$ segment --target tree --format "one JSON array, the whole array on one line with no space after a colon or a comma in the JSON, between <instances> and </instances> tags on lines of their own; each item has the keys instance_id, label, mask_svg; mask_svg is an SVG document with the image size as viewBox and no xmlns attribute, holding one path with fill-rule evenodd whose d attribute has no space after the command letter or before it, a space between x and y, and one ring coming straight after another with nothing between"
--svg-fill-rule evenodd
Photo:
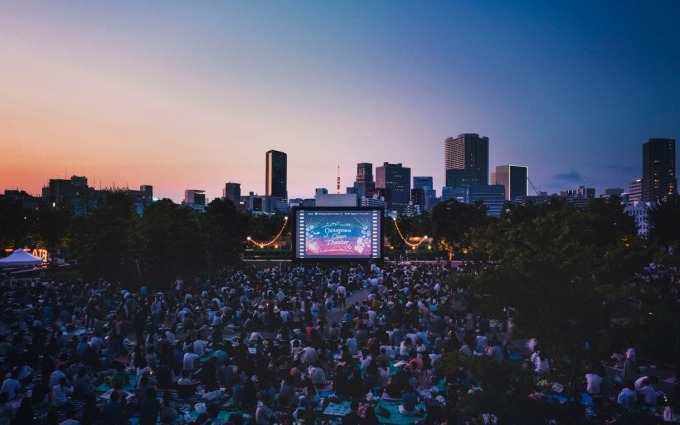
<instances>
[{"instance_id":1,"label":"tree","mask_svg":"<svg viewBox=\"0 0 680 425\"><path fill-rule=\"evenodd\" d=\"M449 261L452 260L454 250L466 245L468 241L466 237L472 229L485 225L487 223L486 208L482 203L476 203L472 205L462 203L452 199L440 203L433 209L432 213L433 235L441 249L446 250L449 254Z\"/></svg>"},{"instance_id":2,"label":"tree","mask_svg":"<svg viewBox=\"0 0 680 425\"><path fill-rule=\"evenodd\" d=\"M206 208L203 224L207 245L207 252L208 274L212 275L213 271L218 271L228 265L236 264L239 260L239 254L241 251L241 243L246 237L243 225L243 217L236 209L231 201L218 198L212 201Z\"/></svg>"},{"instance_id":3,"label":"tree","mask_svg":"<svg viewBox=\"0 0 680 425\"><path fill-rule=\"evenodd\" d=\"M8 247L11 248L22 248L25 244L28 235L32 216L31 211L23 211L21 203L10 200L2 200L0 203L0 242L2 248Z\"/></svg>"},{"instance_id":4,"label":"tree","mask_svg":"<svg viewBox=\"0 0 680 425\"><path fill-rule=\"evenodd\" d=\"M672 245L680 242L680 196L674 195L668 197L656 204L648 210L647 216L647 220L649 224L649 236L650 240L654 241L658 244L667 248Z\"/></svg>"},{"instance_id":5,"label":"tree","mask_svg":"<svg viewBox=\"0 0 680 425\"><path fill-rule=\"evenodd\" d=\"M77 254L78 261L87 277L113 279L129 281L138 278L136 229L138 218L133 201L127 190L112 190L106 194L105 199L97 207L92 214L76 221L73 233L76 243L74 248Z\"/></svg>"},{"instance_id":6,"label":"tree","mask_svg":"<svg viewBox=\"0 0 680 425\"><path fill-rule=\"evenodd\" d=\"M166 284L176 277L189 273L201 271L206 266L205 239L200 224L199 213L187 206L181 206L168 199L164 199L149 205L145 208L140 222L139 231L141 258L141 266L143 278L158 286Z\"/></svg>"},{"instance_id":7,"label":"tree","mask_svg":"<svg viewBox=\"0 0 680 425\"><path fill-rule=\"evenodd\" d=\"M31 224L31 231L32 239L46 249L51 252L63 245L68 239L70 225L73 217L69 210L57 208L41 207L35 212L33 220Z\"/></svg>"},{"instance_id":8,"label":"tree","mask_svg":"<svg viewBox=\"0 0 680 425\"><path fill-rule=\"evenodd\" d=\"M624 286L625 280L641 268L645 261L633 260L640 251L635 248L637 241L634 227L621 207L613 202L598 201L582 212L567 204L561 203L550 206L516 208L491 225L471 233L475 249L487 250L486 254L498 260L473 278L472 289L487 310L499 317L504 306L516 307L515 323L522 336L538 338L542 347L559 359L570 360L558 365L571 384L578 385L578 366L585 353L584 344L599 339L599 331L608 327L609 323L606 309L602 308L608 298L617 296L616 290ZM625 274L614 271L627 261L631 265L623 267Z\"/></svg>"}]
</instances>

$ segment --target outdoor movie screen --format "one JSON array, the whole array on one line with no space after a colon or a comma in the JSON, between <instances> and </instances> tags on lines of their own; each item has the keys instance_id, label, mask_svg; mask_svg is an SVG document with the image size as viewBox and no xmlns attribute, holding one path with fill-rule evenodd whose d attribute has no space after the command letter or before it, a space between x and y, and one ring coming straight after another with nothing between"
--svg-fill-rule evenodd
<instances>
[{"instance_id":1,"label":"outdoor movie screen","mask_svg":"<svg viewBox=\"0 0 680 425\"><path fill-rule=\"evenodd\" d=\"M355 259L378 260L382 258L382 227L383 209L371 207L301 207L294 209L295 235L293 254L297 260L313 259Z\"/></svg>"}]
</instances>

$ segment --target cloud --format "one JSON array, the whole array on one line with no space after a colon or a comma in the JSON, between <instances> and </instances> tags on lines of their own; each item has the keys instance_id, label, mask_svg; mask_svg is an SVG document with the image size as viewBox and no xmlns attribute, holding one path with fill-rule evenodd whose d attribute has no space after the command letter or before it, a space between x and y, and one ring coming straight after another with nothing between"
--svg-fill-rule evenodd
<instances>
[{"instance_id":1,"label":"cloud","mask_svg":"<svg viewBox=\"0 0 680 425\"><path fill-rule=\"evenodd\" d=\"M610 172L631 175L635 175L636 171L639 175L639 167L629 166L610 165L601 167L603 169Z\"/></svg>"},{"instance_id":2,"label":"cloud","mask_svg":"<svg viewBox=\"0 0 680 425\"><path fill-rule=\"evenodd\" d=\"M567 173L561 173L554 175L554 179L562 181L573 182L578 182L582 180L582 176L579 174L575 168L573 168Z\"/></svg>"}]
</instances>

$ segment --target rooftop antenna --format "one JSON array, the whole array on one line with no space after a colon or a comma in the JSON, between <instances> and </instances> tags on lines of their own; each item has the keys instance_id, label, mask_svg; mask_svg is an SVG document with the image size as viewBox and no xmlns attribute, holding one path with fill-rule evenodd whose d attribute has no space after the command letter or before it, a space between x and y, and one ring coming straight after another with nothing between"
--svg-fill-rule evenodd
<instances>
[{"instance_id":1,"label":"rooftop antenna","mask_svg":"<svg viewBox=\"0 0 680 425\"><path fill-rule=\"evenodd\" d=\"M340 168L338 163L338 167L337 184L337 190L336 194L340 194L340 181L341 183L340 174Z\"/></svg>"}]
</instances>

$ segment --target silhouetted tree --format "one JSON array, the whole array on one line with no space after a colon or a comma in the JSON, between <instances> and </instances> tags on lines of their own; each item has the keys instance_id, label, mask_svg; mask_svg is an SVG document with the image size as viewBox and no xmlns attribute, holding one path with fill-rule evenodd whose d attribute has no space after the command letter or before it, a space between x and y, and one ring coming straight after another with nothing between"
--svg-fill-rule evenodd
<instances>
[{"instance_id":1,"label":"silhouetted tree","mask_svg":"<svg viewBox=\"0 0 680 425\"><path fill-rule=\"evenodd\" d=\"M680 196L674 195L668 197L651 207L647 214L647 220L649 224L649 231L648 235L651 240L667 248L672 245L680 242Z\"/></svg>"},{"instance_id":2,"label":"silhouetted tree","mask_svg":"<svg viewBox=\"0 0 680 425\"><path fill-rule=\"evenodd\" d=\"M139 276L136 262L137 256L137 244L136 235L138 216L132 199L127 190L113 190L108 192L104 200L97 207L92 214L76 222L77 226L74 231L74 248L83 271L89 278L103 277L108 279L129 281Z\"/></svg>"},{"instance_id":3,"label":"silhouetted tree","mask_svg":"<svg viewBox=\"0 0 680 425\"><path fill-rule=\"evenodd\" d=\"M483 226L488 222L486 215L486 207L480 203L469 205L453 199L439 203L433 210L432 213L433 235L439 247L449 253L449 261L452 259L454 250L461 248L469 243L467 236L472 229Z\"/></svg>"},{"instance_id":4,"label":"silhouetted tree","mask_svg":"<svg viewBox=\"0 0 680 425\"><path fill-rule=\"evenodd\" d=\"M177 276L192 277L185 274L203 272L206 264L205 255L205 238L200 225L199 212L189 207L176 204L171 199L164 199L147 206L144 210L139 228L141 259L141 266L143 278L164 286Z\"/></svg>"},{"instance_id":5,"label":"silhouetted tree","mask_svg":"<svg viewBox=\"0 0 680 425\"><path fill-rule=\"evenodd\" d=\"M243 216L236 209L231 201L217 198L208 204L203 219L203 228L207 245L207 256L208 274L211 275L216 271L220 270L226 266L236 264L239 260L239 254L241 251L241 243L246 239Z\"/></svg>"}]
</instances>

